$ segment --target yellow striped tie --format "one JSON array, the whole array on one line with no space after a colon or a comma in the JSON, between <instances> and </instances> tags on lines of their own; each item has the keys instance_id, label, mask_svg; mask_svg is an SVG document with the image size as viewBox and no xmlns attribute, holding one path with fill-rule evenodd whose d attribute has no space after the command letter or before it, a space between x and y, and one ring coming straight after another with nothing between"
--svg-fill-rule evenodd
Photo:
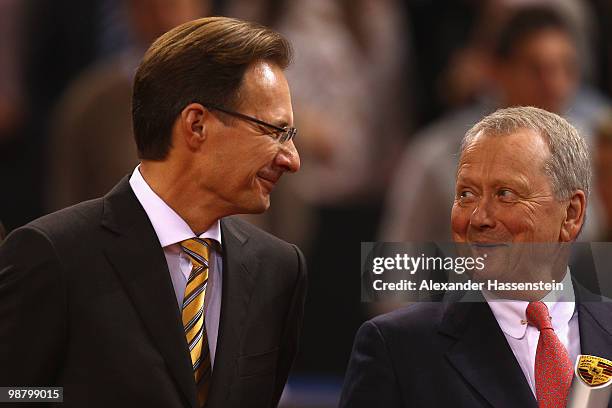
<instances>
[{"instance_id":1,"label":"yellow striped tie","mask_svg":"<svg viewBox=\"0 0 612 408\"><path fill-rule=\"evenodd\" d=\"M204 316L204 302L208 279L210 250L214 244L214 240L195 238L180 242L181 247L191 260L192 268L186 287L182 308L182 320L189 349L199 402L202 407L207 400L211 377L211 363Z\"/></svg>"}]
</instances>

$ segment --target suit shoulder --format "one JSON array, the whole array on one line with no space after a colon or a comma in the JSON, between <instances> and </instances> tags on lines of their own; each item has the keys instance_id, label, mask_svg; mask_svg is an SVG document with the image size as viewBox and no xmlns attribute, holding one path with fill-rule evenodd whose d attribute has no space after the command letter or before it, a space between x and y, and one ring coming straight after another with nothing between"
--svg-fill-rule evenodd
<instances>
[{"instance_id":1,"label":"suit shoulder","mask_svg":"<svg viewBox=\"0 0 612 408\"><path fill-rule=\"evenodd\" d=\"M98 226L103 212L103 198L93 199L57 211L39 218L27 224L23 228L32 228L41 231L51 238L55 238L67 236L73 236L78 239L83 239L82 233Z\"/></svg>"},{"instance_id":2,"label":"suit shoulder","mask_svg":"<svg viewBox=\"0 0 612 408\"><path fill-rule=\"evenodd\" d=\"M376 327L384 337L393 337L405 335L423 335L430 334L437 331L443 316L445 308L444 303L424 302L406 306L396 310L376 317L366 322Z\"/></svg>"},{"instance_id":3,"label":"suit shoulder","mask_svg":"<svg viewBox=\"0 0 612 408\"><path fill-rule=\"evenodd\" d=\"M306 273L306 262L304 256L298 247L266 232L244 220L234 216L222 219L222 228L233 235L244 244L250 254L257 258L266 259L266 262L272 262L285 272L283 275L290 281L304 281ZM285 273L292 270L295 273Z\"/></svg>"},{"instance_id":4,"label":"suit shoulder","mask_svg":"<svg viewBox=\"0 0 612 408\"><path fill-rule=\"evenodd\" d=\"M271 234L248 222L242 219L238 216L224 217L222 222L228 229L242 241L246 241L248 239L263 243L266 247L273 246L283 248L294 253L294 245L291 244Z\"/></svg>"}]
</instances>

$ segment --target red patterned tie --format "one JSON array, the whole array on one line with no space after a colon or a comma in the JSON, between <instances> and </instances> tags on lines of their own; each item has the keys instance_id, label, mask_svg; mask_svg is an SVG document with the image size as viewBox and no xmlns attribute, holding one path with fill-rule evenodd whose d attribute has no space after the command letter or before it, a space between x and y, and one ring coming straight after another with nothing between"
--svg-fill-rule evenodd
<instances>
[{"instance_id":1,"label":"red patterned tie","mask_svg":"<svg viewBox=\"0 0 612 408\"><path fill-rule=\"evenodd\" d=\"M565 407L568 394L573 374L573 368L567 350L558 338L553 329L547 306L542 302L530 302L526 310L526 315L528 322L539 330L540 334L536 350L535 365L536 395L540 408L552 408Z\"/></svg>"}]
</instances>

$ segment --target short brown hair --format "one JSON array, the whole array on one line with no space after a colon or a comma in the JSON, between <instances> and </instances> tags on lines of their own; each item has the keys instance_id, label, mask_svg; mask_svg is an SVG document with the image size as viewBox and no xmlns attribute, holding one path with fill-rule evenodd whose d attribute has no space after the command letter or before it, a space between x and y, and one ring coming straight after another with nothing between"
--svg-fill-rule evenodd
<instances>
[{"instance_id":1,"label":"short brown hair","mask_svg":"<svg viewBox=\"0 0 612 408\"><path fill-rule=\"evenodd\" d=\"M140 159L162 160L166 157L171 146L171 133L174 122L184 107L193 102L231 107L237 104L237 94L247 67L254 62L260 60L271 61L283 69L289 65L292 53L290 43L278 33L258 24L225 17L208 17L185 23L169 31L157 39L146 52L134 78L132 106L133 129Z\"/></svg>"},{"instance_id":2,"label":"short brown hair","mask_svg":"<svg viewBox=\"0 0 612 408\"><path fill-rule=\"evenodd\" d=\"M569 22L564 16L551 5L536 5L521 7L516 10L505 24L501 28L497 35L494 51L495 55L501 59L510 59L522 42L546 30L554 30L565 34L573 40L575 35Z\"/></svg>"}]
</instances>

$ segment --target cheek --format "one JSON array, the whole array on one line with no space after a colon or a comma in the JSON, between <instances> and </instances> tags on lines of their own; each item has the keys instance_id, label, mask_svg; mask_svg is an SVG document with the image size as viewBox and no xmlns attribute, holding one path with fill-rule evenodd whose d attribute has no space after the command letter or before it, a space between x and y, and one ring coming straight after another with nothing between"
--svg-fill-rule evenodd
<instances>
[{"instance_id":1,"label":"cheek","mask_svg":"<svg viewBox=\"0 0 612 408\"><path fill-rule=\"evenodd\" d=\"M260 136L260 139L257 144L252 145L241 152L239 162L247 164L251 167L259 169L274 162L274 158L278 152L278 149L275 142L267 136Z\"/></svg>"},{"instance_id":2,"label":"cheek","mask_svg":"<svg viewBox=\"0 0 612 408\"><path fill-rule=\"evenodd\" d=\"M522 236L525 241L543 241L537 237L549 234L547 222L552 216L543 205L532 203L519 203L506 211L501 211L499 220L511 234L520 240Z\"/></svg>"},{"instance_id":3,"label":"cheek","mask_svg":"<svg viewBox=\"0 0 612 408\"><path fill-rule=\"evenodd\" d=\"M537 231L537 226L533 219L529 216L524 214L508 213L500 217L499 221L506 229L509 232L514 236L517 237L523 234L529 235L533 235L534 232Z\"/></svg>"},{"instance_id":4,"label":"cheek","mask_svg":"<svg viewBox=\"0 0 612 408\"><path fill-rule=\"evenodd\" d=\"M453 236L455 240L465 236L469 223L470 216L472 209L467 207L462 207L455 203L452 208L451 215L451 225Z\"/></svg>"},{"instance_id":5,"label":"cheek","mask_svg":"<svg viewBox=\"0 0 612 408\"><path fill-rule=\"evenodd\" d=\"M561 204L555 205L548 209L546 213L543 217L544 222L543 225L543 231L547 232L547 236L542 238L543 241L558 241L561 231L563 227L564 220L566 219L567 213Z\"/></svg>"},{"instance_id":6,"label":"cheek","mask_svg":"<svg viewBox=\"0 0 612 408\"><path fill-rule=\"evenodd\" d=\"M228 172L239 178L252 180L261 169L273 163L276 152L275 150L269 148L262 148L262 146L257 146L247 149L242 149L238 152L236 152L230 157L226 157L224 161L224 167L229 168Z\"/></svg>"}]
</instances>

